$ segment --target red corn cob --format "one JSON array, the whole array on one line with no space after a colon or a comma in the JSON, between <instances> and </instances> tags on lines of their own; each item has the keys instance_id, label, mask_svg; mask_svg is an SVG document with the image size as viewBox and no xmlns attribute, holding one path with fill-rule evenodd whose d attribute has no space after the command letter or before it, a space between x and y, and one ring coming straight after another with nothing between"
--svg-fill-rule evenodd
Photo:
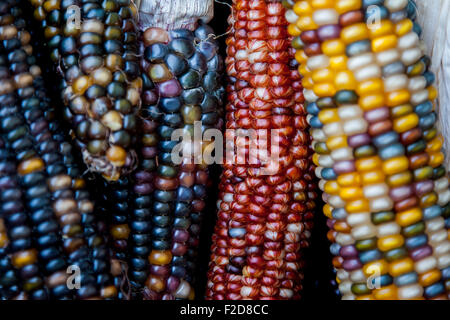
<instances>
[{"instance_id":1,"label":"red corn cob","mask_svg":"<svg viewBox=\"0 0 450 320\"><path fill-rule=\"evenodd\" d=\"M301 248L306 245L311 223L314 195L310 157L309 140L299 73L295 70L296 64L290 63L293 57L287 30L287 22L284 17L285 12L280 1L244 0L233 0L233 13L229 20L231 33L227 41L227 72L229 76L227 115L227 137L232 130L241 129L248 133L250 129L255 129L258 141L245 142L239 137L234 143L238 146L237 157L230 159L228 154L221 180L218 219L213 237L212 253L208 278L207 299L300 299L302 273ZM278 155L278 159L273 159L271 174L265 174L261 159L251 163L256 153L250 146L256 142L257 148L266 149L271 156ZM245 155L250 161L242 158L241 145L245 147ZM268 149L264 145L265 140L270 142Z\"/></svg>"}]
</instances>

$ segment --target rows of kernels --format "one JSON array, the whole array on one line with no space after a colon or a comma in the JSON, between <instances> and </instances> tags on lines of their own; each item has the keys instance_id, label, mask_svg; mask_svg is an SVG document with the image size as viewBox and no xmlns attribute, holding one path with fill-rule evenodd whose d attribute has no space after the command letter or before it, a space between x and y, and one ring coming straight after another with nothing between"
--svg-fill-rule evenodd
<instances>
[{"instance_id":1,"label":"rows of kernels","mask_svg":"<svg viewBox=\"0 0 450 320\"><path fill-rule=\"evenodd\" d=\"M436 90L432 85L434 81L434 76L429 70L430 59L423 55L423 51L416 32L411 27L407 20L402 20L394 15L400 16L405 7L400 6L394 7L392 1L386 1L385 5L390 13L391 20L396 21L395 32L398 37L398 44L401 60L405 66L408 78L407 89L410 93L409 106L411 112L406 112L404 106L399 106L390 111L394 118L394 129L401 133L400 139L406 146L406 154L409 158L409 166L412 171L413 180L409 187L415 192L416 200L415 209L422 209L421 221L415 222L406 215L400 205L408 201L403 199L403 203L397 202L399 209L406 218L401 220L403 235L408 238L404 241L414 262L420 285L424 287L424 298L433 299L448 297L448 273L450 269L450 242L445 237L445 211L449 210L450 196L450 191L448 187L448 179L443 165L444 157L442 150L442 138L436 131L435 123L437 118L434 108L436 96ZM413 244L413 239L420 235L429 240L427 245ZM416 116L419 118L414 129L409 129L410 123ZM420 59L410 59L416 53ZM412 138L417 130L417 139ZM425 229L421 232L413 232L418 229ZM416 72L424 66L423 72ZM424 161L428 155L428 163ZM439 181L444 183L439 187ZM429 213L435 210L435 214Z\"/></svg>"},{"instance_id":2,"label":"rows of kernels","mask_svg":"<svg viewBox=\"0 0 450 320\"><path fill-rule=\"evenodd\" d=\"M104 235L104 224L103 217L98 216L98 211L91 200L92 198L87 189L86 181L81 177L83 172L80 169L77 162L74 147L67 141L66 132L62 124L58 121L56 111L51 105L51 101L48 97L44 81L42 77L36 77L33 82L36 91L35 95L41 100L39 106L43 117L48 124L48 129L52 136L58 147L52 156L47 156L51 162L59 165L64 164L64 168L63 172L72 179L71 186L73 196L77 203L77 209L80 214L80 224L86 244L89 248L82 247L81 251L77 250L68 257L70 264L76 264L74 260L80 260L83 267L83 272L96 277L98 292L102 298L111 299L117 295L116 289L112 284L110 273L109 254ZM89 268L87 261L92 258ZM89 281L93 281L92 278L85 278ZM36 66L32 67L36 70Z\"/></svg>"},{"instance_id":3,"label":"rows of kernels","mask_svg":"<svg viewBox=\"0 0 450 320\"><path fill-rule=\"evenodd\" d=\"M35 145L36 154L41 158L45 168L45 175L50 192L52 209L59 223L60 231L63 237L63 244L64 254L68 264L80 266L81 270L85 275L77 294L78 298L89 298L98 295L97 285L101 288L108 285L108 272L107 257L95 250L101 245L96 229L89 226L92 221L86 221L88 216L93 220L92 213L93 205L87 196L80 197L80 193L84 191L84 181L78 177L80 172L67 162L71 156L68 144L64 142L64 136L54 118L54 110L50 107L40 69L37 65L30 42L30 36L18 1L12 0L4 4L10 11L12 20L5 19L1 20L10 24L10 31L15 27L14 35L10 32L3 43L5 49L12 52L8 57L5 71L9 69L9 76L15 80L15 93L17 97L17 104L21 108L4 108L2 112L4 116L15 114L11 117L4 120L22 124L9 134L19 140L23 134L27 135L28 142ZM59 296L68 291L64 287L67 276L64 272L56 272L48 278L50 288L55 291L60 291ZM58 252L48 249L39 253L43 258L57 256ZM36 196L43 193L44 189L35 187L33 191ZM51 262L57 267L62 265L61 260ZM47 228L57 228L54 224L47 222ZM49 216L52 211L47 211L42 217ZM98 278L92 278L91 274L97 274ZM94 251L89 251L87 246L91 246ZM28 156L32 155L33 151L29 150ZM22 143L22 147L26 147L26 143ZM40 225L41 230L46 229ZM16 139L15 144L20 144Z\"/></svg>"},{"instance_id":4,"label":"rows of kernels","mask_svg":"<svg viewBox=\"0 0 450 320\"><path fill-rule=\"evenodd\" d=\"M126 281L127 277L128 264L127 262L129 246L130 225L129 216L129 211L131 206L130 195L133 185L130 177L120 177L117 181L109 182L103 180L99 181L98 190L99 194L101 194L100 198L97 202L98 209L107 223L108 229L108 244L109 254L111 258L111 270L115 287L118 292L118 300L129 299L130 290L128 282Z\"/></svg>"},{"instance_id":5,"label":"rows of kernels","mask_svg":"<svg viewBox=\"0 0 450 320\"><path fill-rule=\"evenodd\" d=\"M0 283L2 299L10 299L21 296L20 297L32 299L37 298L46 298L46 291L42 288L35 288L35 290L29 290L26 286L27 283L44 283L44 278L40 275L34 277L26 276L26 272L22 272L13 265L12 260L15 257L21 256L25 258L27 253L33 252L31 241L31 236L23 206L21 202L22 198L22 193L16 173L16 168L14 158L11 153L7 150L4 140L0 137L0 173L1 177L0 181L1 197L0 195L1 205L0 210L1 214L0 227ZM39 267L35 262L29 261L28 265L24 265L24 269L39 269ZM16 236L22 232L22 237ZM23 280L24 286L20 285ZM24 236L27 232L29 236Z\"/></svg>"},{"instance_id":6,"label":"rows of kernels","mask_svg":"<svg viewBox=\"0 0 450 320\"><path fill-rule=\"evenodd\" d=\"M136 25L136 10L131 0L85 1L82 5L77 1L47 0L49 1L30 1L36 7L35 18L42 23L45 36L48 40L52 58L64 79L62 86L64 100L66 104L64 115L70 123L85 162L92 171L99 172L108 180L117 180L122 173L127 173L136 166L136 155L134 149L137 115L141 103L140 96L142 81L139 76ZM80 8L80 26L73 20L74 6Z\"/></svg>"},{"instance_id":7,"label":"rows of kernels","mask_svg":"<svg viewBox=\"0 0 450 320\"><path fill-rule=\"evenodd\" d=\"M18 22L7 10L14 9L14 4L11 0L3 9L7 12L2 12L3 27L8 26L13 32L3 35L1 65L3 72L2 77L5 85L2 94L2 107L0 111L0 115L2 122L1 129L6 145L15 155L17 163L17 170L21 186L24 191L24 208L29 211L32 228L29 228L28 233L22 233L17 237L25 240L18 242L26 246L30 245L28 238L31 234L37 238L36 245L38 249L25 250L18 254L16 259L12 259L12 263L17 269L21 269L25 266L37 263L41 266L42 272L48 279L66 268L66 262L62 252L60 235L58 234L59 228L55 214L52 207L51 193L47 184L47 179L45 163L35 150L32 129L26 125L26 121L15 106L18 102L17 97L27 93L27 90L20 90L20 86L29 84L30 78L22 83L19 78L14 77L10 74L9 66L15 63L19 65L25 62L30 49L25 46L22 50L20 41L17 42L18 28L13 24ZM73 296L65 284L61 285L58 281L55 286L50 289L51 296L58 298L67 298ZM44 290L39 290L43 285L42 281L37 281L28 287L36 296L46 297L48 293ZM41 279L39 275L40 271L37 267L30 272L30 279Z\"/></svg>"},{"instance_id":8,"label":"rows of kernels","mask_svg":"<svg viewBox=\"0 0 450 320\"><path fill-rule=\"evenodd\" d=\"M300 244L289 242L286 243L286 249L289 247L295 248L293 252L298 252L310 245L309 239L312 231L314 214L316 206L317 192L318 191L317 180L314 173L315 166L312 159L314 152L311 147L311 138L308 132L309 126L306 119L307 113L303 93L302 80L298 70L299 64L295 59L295 48L289 47L290 61L290 77L292 81L291 85L294 90L294 100L295 104L292 108L294 116L294 125L296 132L294 139L292 141L291 153L295 162L295 167L299 170L293 170L295 174L293 188L293 199L296 203L299 209L296 216L292 215L293 223L298 223L299 227L304 228L304 231L300 233ZM301 283L303 276L302 270L305 263L303 259L299 257L299 265L291 264L286 264L286 271L290 271L296 278L297 283ZM293 228L297 224L291 224ZM296 220L301 220L301 223ZM291 267L298 267L296 269Z\"/></svg>"},{"instance_id":9,"label":"rows of kernels","mask_svg":"<svg viewBox=\"0 0 450 320\"><path fill-rule=\"evenodd\" d=\"M327 11L318 10L314 12L320 26L316 32L304 29L301 35L306 42L304 50L297 53L297 57L304 62L307 55L318 55L322 52L312 52L310 42L324 36L324 41L321 47L322 51L329 56L329 64L335 67L334 60L348 60L347 64L339 65L335 80L335 88L330 81L324 84L325 79L330 79L330 72L321 70L320 72L312 70L312 81L303 85L312 85L315 94L320 96L325 88L330 91L343 89L356 91L359 96L359 108L349 108L360 113L364 112L364 119L354 124L349 130L362 130L349 139L338 139L334 142L354 143L353 157L368 158L364 161L358 160L360 169L370 169L362 174L354 176L352 172L348 173L340 180L345 183L350 182L352 189L336 185L324 191L333 191L351 197L358 193L370 199L370 195L380 197L374 201L366 204L367 209L380 211L357 221L363 224L366 235L378 236L378 248L390 252L403 244L403 237L399 235L401 226L394 222L389 222L396 217L392 212L383 212L378 204L392 206L397 211L409 213L408 209L415 205L414 200L402 198L394 204L392 200L392 189L398 193L402 189L395 189L410 172L402 173L408 169L408 161L403 155L402 144L388 145L396 141L385 142L396 132L389 132L392 128L401 132L415 127L418 123L418 115L411 115L398 121L389 119L395 114L408 109L400 104L408 102L409 94L405 88L408 81L406 76L386 77L386 72L390 72L394 75L402 72L402 66L392 63L401 56L393 50L397 45L397 38L393 33L394 25L392 21L396 22L395 29L397 33L406 33L408 25L412 28L413 24L407 18L408 12L397 10L389 16L386 8L380 6L381 12L387 15L378 27L369 29L363 23L364 12L359 11L341 12L337 19L335 13L347 6L353 10L363 7L367 9L370 4L381 6L383 1L375 3L356 1L337 1L336 6L329 2L328 7L314 8L318 3L301 1L295 4L294 9L301 16L297 19L300 23L303 13L310 13L315 9L332 9ZM382 288L373 291L373 298L412 298L423 294L419 285L401 288L397 295L396 288L390 284L393 278L387 274L386 261L375 260L381 257L380 251L369 250L359 255L359 260L370 260L363 268L369 272L371 267L377 265L384 274L381 278ZM400 47L403 51L401 57L404 64L418 51L410 48L419 40L415 33L411 32L398 41ZM341 290L357 291L361 298L367 298L362 293L370 293L365 283L357 283L351 287L341 284ZM327 59L320 57L310 63L310 67L317 67ZM342 32L331 26L322 24L331 23L332 19L339 21ZM335 117L335 113L327 111L322 117L326 122ZM360 188L354 188L352 181L356 179L364 184L363 194ZM312 123L321 128L322 124L319 118L311 118ZM338 275L348 276L346 272L341 270ZM352 72L341 72L347 66ZM317 132L316 137L323 138L323 134ZM425 255L415 254L417 260ZM432 120L424 121L432 127ZM346 156L346 152L340 152L338 156ZM324 212L333 212L329 206ZM345 52L348 57L338 57ZM387 202L378 201L383 196ZM371 228L374 223L378 224L376 229ZM296 19L291 12L292 22ZM311 73L308 69L304 68L304 72ZM369 185L375 183L376 189ZM381 64L382 70L375 62ZM373 239L368 241L375 245ZM366 20L370 14L366 12ZM327 129L323 123L325 134ZM402 141L406 146L409 142ZM330 197L333 202L335 198Z\"/></svg>"},{"instance_id":10,"label":"rows of kernels","mask_svg":"<svg viewBox=\"0 0 450 320\"><path fill-rule=\"evenodd\" d=\"M302 264L300 248L305 245L305 237L310 227L308 211L314 205L308 204L307 184L302 176L304 170L309 170L309 166L305 161L308 157L307 136L299 129L306 125L303 112L302 97L294 94L300 90L297 77L292 77L289 66L290 54L284 9L279 1L233 1L233 14L229 17L230 35L227 41L227 70L229 78L226 124L228 129L258 130L258 148L265 130L275 129L279 135L279 166L274 174L264 175L261 163L251 165L238 154L231 163L226 162L219 187L218 218L213 237L212 252L208 277L207 299L295 299L300 297ZM250 154L249 146L242 146L242 140L236 139L237 146L245 148L245 154ZM267 133L267 140L274 133Z\"/></svg>"},{"instance_id":11,"label":"rows of kernels","mask_svg":"<svg viewBox=\"0 0 450 320\"><path fill-rule=\"evenodd\" d=\"M220 84L221 59L217 54L218 50L217 43L209 36L214 33L208 26L201 24L194 30L180 29L168 31L157 28L147 28L143 34L144 49L141 66L146 74L144 78L153 83L153 89L149 84L144 96L146 117L157 124L158 153L159 151L157 170L155 175L152 207L155 211L152 220L152 246L148 257L150 273L146 281L145 296L149 299L194 299L193 278L196 250L200 228L201 213L205 207L206 187L208 179L207 166L202 162L195 164L193 156L184 156L181 164L173 163L172 152L179 141L172 141L171 137L174 130L180 129L194 137L196 121L200 123L202 138L206 129L220 127L220 111L222 90ZM205 140L194 147L204 149L207 144Z\"/></svg>"},{"instance_id":12,"label":"rows of kernels","mask_svg":"<svg viewBox=\"0 0 450 320\"><path fill-rule=\"evenodd\" d=\"M20 88L25 93L19 94L21 101L21 112L24 114L29 126L32 130L32 134L40 155L45 162L47 174L49 178L48 183L54 200L54 209L59 222L63 239L63 247L68 258L68 263L72 265L83 265L82 271L84 274L101 273L108 273L108 265L99 260L92 265L81 264L81 261L88 261L90 252L87 249L87 244L83 232L81 211L83 210L88 213L93 210L93 203L86 199L82 202L76 202L72 178L67 173L67 168L64 164L63 155L59 153L59 147L58 142L54 140L50 129L50 125L45 117L45 102L40 97L38 92L31 86ZM76 292L78 297L83 298L87 298L95 296L99 293L96 286L97 279L86 277L81 285L83 286ZM40 79L37 65L33 65L29 68L34 71L34 87ZM15 74L16 69L14 63L10 68L12 76L25 78L29 74L25 73Z\"/></svg>"}]
</instances>

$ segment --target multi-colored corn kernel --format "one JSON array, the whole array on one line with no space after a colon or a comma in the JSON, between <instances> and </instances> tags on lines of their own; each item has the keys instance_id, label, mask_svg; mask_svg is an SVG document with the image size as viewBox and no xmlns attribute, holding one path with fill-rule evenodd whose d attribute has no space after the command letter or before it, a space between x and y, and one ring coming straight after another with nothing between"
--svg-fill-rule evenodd
<instances>
[{"instance_id":1,"label":"multi-colored corn kernel","mask_svg":"<svg viewBox=\"0 0 450 320\"><path fill-rule=\"evenodd\" d=\"M299 74L295 69L296 63L291 64L293 53L289 48L288 24L284 17L285 11L280 1L244 0L234 0L232 14L229 19L230 26L226 61L229 78L226 123L227 133L239 129L246 131L255 130L258 137L252 142L272 156L279 155L274 164L274 170L264 171L265 166L260 158L256 164L249 161L254 150L240 140L231 141L240 147L244 146L245 150L242 154L250 156L247 160L234 156L225 163L220 185L220 199L218 203L218 219L213 237L212 253L208 275L207 299L300 299L302 284L302 247L306 246L314 207L314 189L310 183L313 178L310 163L309 138L307 131L306 111L303 105L303 97ZM269 147L263 145L265 139L275 141L277 145Z\"/></svg>"},{"instance_id":2,"label":"multi-colored corn kernel","mask_svg":"<svg viewBox=\"0 0 450 320\"><path fill-rule=\"evenodd\" d=\"M330 230L328 237L333 243L331 250L334 255L333 264L337 270L337 281L344 299L447 299L449 294L450 257L447 225L450 195L446 173L443 166L442 141L436 132L434 106L436 91L432 86L434 75L428 71L430 60L423 53L419 40L420 27L413 23L414 3L406 0L380 0L294 1L285 1L290 34L295 37L292 44L297 50L296 57L299 62L305 91L317 168L316 172L327 203L324 208Z\"/></svg>"},{"instance_id":3,"label":"multi-colored corn kernel","mask_svg":"<svg viewBox=\"0 0 450 320\"><path fill-rule=\"evenodd\" d=\"M91 171L102 173L107 180L117 180L122 174L131 172L136 166L136 154L134 149L137 115L141 103L140 96L142 81L139 75L139 68L137 52L136 9L132 0L83 1L73 0L64 1L58 0L35 1L30 2L36 7L35 18L42 23L52 58L64 79L62 86L65 105L64 115L72 125L73 134L82 153L85 162Z\"/></svg>"},{"instance_id":4,"label":"multi-colored corn kernel","mask_svg":"<svg viewBox=\"0 0 450 320\"><path fill-rule=\"evenodd\" d=\"M83 299L96 297L111 298L115 295L109 283L109 266L102 238L98 236L92 215L93 205L86 195L84 188L84 181L78 177L76 167L71 161L70 148L64 141L64 137L53 117L54 113L48 102L40 70L33 55L33 48L29 43L30 37L17 0L10 0L2 3L1 19L2 25L0 35L3 41L0 47L2 78L4 84L0 106L1 128L6 143L5 148L10 150L17 160L17 173L21 186L16 195L21 212L16 215L7 215L6 220L11 232L16 229L14 220L23 225L23 230L29 229L28 233L14 233L20 245L28 246L28 251L18 251L12 259L13 266L20 269L21 276L25 278L23 287L29 299L62 298L72 298L75 292L76 297ZM66 283L68 276L66 269L68 265L77 266L83 274L80 289L74 292ZM12 242L10 250L17 251ZM45 285L41 278L41 275L45 277Z\"/></svg>"},{"instance_id":5,"label":"multi-colored corn kernel","mask_svg":"<svg viewBox=\"0 0 450 320\"><path fill-rule=\"evenodd\" d=\"M212 1L206 1L198 6L185 6L180 1L173 15L182 18L174 25L147 18L146 14L158 16L159 12L141 12L141 23L144 27L142 38L143 42L141 67L143 72L144 88L142 116L145 129L140 156L145 164L135 175L136 185L134 192L135 204L131 223L137 227L131 230L134 244L141 248L152 248L149 252L140 249L133 252L130 267L132 280L146 299L194 299L193 279L202 214L205 207L206 189L209 179L208 166L201 158L198 163L193 155L183 155L180 163L175 163L172 157L176 146L181 142L172 139L172 133L178 129L190 134L191 139L197 138L195 131L199 130L200 138L197 142L202 150L209 147L210 141L203 141L206 129L222 127L221 110L223 89L221 85L221 73L222 63L212 29L200 21L200 17L188 9L202 10L211 6ZM148 1L141 9L154 7L161 9L157 1ZM188 145L196 142L183 141ZM190 23L184 24L185 19L189 19ZM154 27L155 23L163 28Z\"/></svg>"}]
</instances>

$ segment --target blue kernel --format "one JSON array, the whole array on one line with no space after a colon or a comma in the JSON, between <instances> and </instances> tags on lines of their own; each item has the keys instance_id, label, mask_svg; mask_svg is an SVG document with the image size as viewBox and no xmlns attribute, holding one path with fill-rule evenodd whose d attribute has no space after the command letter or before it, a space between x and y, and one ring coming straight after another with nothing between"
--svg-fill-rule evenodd
<instances>
[{"instance_id":1,"label":"blue kernel","mask_svg":"<svg viewBox=\"0 0 450 320\"><path fill-rule=\"evenodd\" d=\"M430 100L425 102L418 105L414 108L416 114L420 117L425 116L428 114L433 111L433 105Z\"/></svg>"},{"instance_id":2,"label":"blue kernel","mask_svg":"<svg viewBox=\"0 0 450 320\"><path fill-rule=\"evenodd\" d=\"M427 244L428 239L427 235L423 234L421 235L416 236L409 238L408 237L405 241L405 246L410 250L420 247Z\"/></svg>"},{"instance_id":3,"label":"blue kernel","mask_svg":"<svg viewBox=\"0 0 450 320\"><path fill-rule=\"evenodd\" d=\"M387 160L395 157L402 156L405 154L405 149L402 143L396 143L391 145L390 145L383 148L379 150L379 155L382 160Z\"/></svg>"},{"instance_id":4,"label":"blue kernel","mask_svg":"<svg viewBox=\"0 0 450 320\"><path fill-rule=\"evenodd\" d=\"M372 140L374 144L377 148L380 148L388 146L394 143L398 142L399 137L398 133L394 131L391 131L380 135L376 137Z\"/></svg>"},{"instance_id":5,"label":"blue kernel","mask_svg":"<svg viewBox=\"0 0 450 320\"><path fill-rule=\"evenodd\" d=\"M398 287L416 283L418 282L418 276L416 272L408 272L410 273L403 274L399 276L394 279L394 282Z\"/></svg>"},{"instance_id":6,"label":"blue kernel","mask_svg":"<svg viewBox=\"0 0 450 320\"><path fill-rule=\"evenodd\" d=\"M428 220L441 216L442 212L442 208L438 205L434 205L423 209L423 216L424 220Z\"/></svg>"}]
</instances>

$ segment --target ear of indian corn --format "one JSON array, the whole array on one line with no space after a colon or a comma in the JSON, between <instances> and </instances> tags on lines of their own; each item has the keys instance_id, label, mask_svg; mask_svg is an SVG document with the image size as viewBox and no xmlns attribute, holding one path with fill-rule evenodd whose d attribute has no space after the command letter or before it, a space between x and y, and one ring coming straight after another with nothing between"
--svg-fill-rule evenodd
<instances>
[{"instance_id":1,"label":"ear of indian corn","mask_svg":"<svg viewBox=\"0 0 450 320\"><path fill-rule=\"evenodd\" d=\"M23 199L30 213L29 224L35 227L31 231L38 237L33 250L43 267L48 293L40 288L44 284L36 280L40 270L25 260L31 258L24 253L26 271L21 272L26 279L24 287L32 300L50 297L69 298L74 294L66 284L67 276L66 265L77 266L83 274L80 287L75 294L80 299L91 298L100 295L104 298L110 298L115 295L109 283L107 258L102 244L103 240L92 225L94 219L92 215L93 205L84 192L84 181L77 176L78 171L71 162L70 149L63 143L64 135L58 129L44 88L40 70L32 54L33 50L29 43L30 38L18 1L11 0L4 3L2 21L2 67L6 88L11 87L3 97L1 110L2 124L8 147L13 150L19 163L17 168L23 188L27 190ZM23 238L28 235L19 233L18 237L22 244L31 244Z\"/></svg>"},{"instance_id":2,"label":"ear of indian corn","mask_svg":"<svg viewBox=\"0 0 450 320\"><path fill-rule=\"evenodd\" d=\"M88 1L68 0L49 0L47 1L30 1L36 7L34 16L42 25L56 69L63 77L62 87L65 104L64 115L71 125L78 146L81 150L83 158L90 170L101 173L106 179L115 181L123 174L130 173L136 166L136 154L134 148L136 137L136 116L141 103L140 96L142 81L140 77L137 52L136 9L133 2L129 0Z\"/></svg>"},{"instance_id":3,"label":"ear of indian corn","mask_svg":"<svg viewBox=\"0 0 450 320\"><path fill-rule=\"evenodd\" d=\"M288 11L286 16L290 23L289 31L295 38L292 45L297 49L296 57L300 64L308 110L318 175L325 202L324 213L329 219L329 238L332 242L333 264L337 270L337 279L343 299L447 299L449 290L450 250L448 235L448 222L450 193L447 176L443 166L442 139L436 132L434 106L436 91L432 85L435 77L429 70L430 59L424 55L419 39L420 28L411 20L415 15L412 1L376 0L312 1L287 1Z\"/></svg>"},{"instance_id":4,"label":"ear of indian corn","mask_svg":"<svg viewBox=\"0 0 450 320\"><path fill-rule=\"evenodd\" d=\"M231 138L236 129L242 130L251 140L245 144L239 137L230 141L232 148L238 147L237 155L226 159L220 185L220 199L218 203L218 219L213 237L212 252L208 277L207 299L298 299L301 295L303 274L302 247L307 247L315 198L311 172L309 141L302 91L299 75L291 62L293 55L289 48L290 41L287 31L287 22L284 17L285 11L280 1L235 0L229 21L230 27L227 43L227 71L229 78L226 122L227 130L226 137ZM251 144L256 143L256 149L268 150L270 168L263 164L263 159L255 157ZM272 142L265 145L264 140Z\"/></svg>"},{"instance_id":5,"label":"ear of indian corn","mask_svg":"<svg viewBox=\"0 0 450 320\"><path fill-rule=\"evenodd\" d=\"M207 130L221 127L221 109L223 89L220 82L222 64L213 30L197 19L204 18L196 14L212 5L210 0L196 6L179 2L173 15L180 17L181 21L175 21L175 25L168 25L156 19L161 12L158 3L154 1L148 1L141 5L141 10L154 6L156 11L141 12L142 34L143 45L141 67L144 74L143 116L146 130L140 157L147 160L150 166L139 169L135 176L138 188L135 188L135 197L151 193L150 202L146 207L154 212L151 217L141 216L142 209L138 207L133 212L133 223L141 223L144 218L149 222L150 232L150 252L135 252L130 265L132 276L146 299L194 299L194 274L202 216L205 206L209 178L208 165L203 159L196 159L193 154L183 155L178 163L173 159L180 141L172 139L172 134L180 131L190 135L189 139L198 140L183 140L187 148L192 147L203 154L203 150L212 147L203 135ZM139 234L148 231L132 230L133 238L138 239ZM155 154L159 155L155 164Z\"/></svg>"}]
</instances>

